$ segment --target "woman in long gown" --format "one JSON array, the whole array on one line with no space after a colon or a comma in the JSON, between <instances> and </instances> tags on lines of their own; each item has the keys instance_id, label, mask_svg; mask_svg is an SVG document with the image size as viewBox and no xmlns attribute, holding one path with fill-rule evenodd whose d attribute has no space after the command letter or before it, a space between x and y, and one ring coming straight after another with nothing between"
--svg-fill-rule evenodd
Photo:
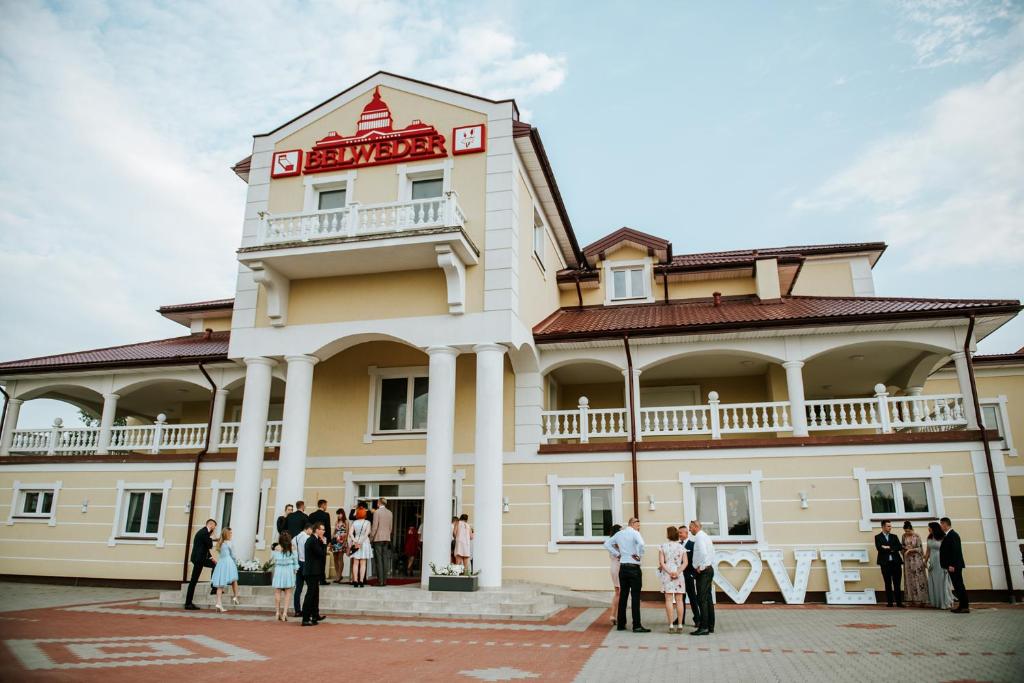
<instances>
[{"instance_id":1,"label":"woman in long gown","mask_svg":"<svg viewBox=\"0 0 1024 683\"><path fill-rule=\"evenodd\" d=\"M908 519L903 526L902 549L904 562L905 582L905 590L904 597L906 602L912 605L922 606L928 603L928 585L925 567L922 542L918 534L914 531L911 523Z\"/></svg>"},{"instance_id":2,"label":"woman in long gown","mask_svg":"<svg viewBox=\"0 0 1024 683\"><path fill-rule=\"evenodd\" d=\"M945 610L952 606L952 597L947 568L942 567L939 559L941 542L945 535L938 522L929 522L929 533L926 542L925 560L927 564L928 603L933 607Z\"/></svg>"}]
</instances>

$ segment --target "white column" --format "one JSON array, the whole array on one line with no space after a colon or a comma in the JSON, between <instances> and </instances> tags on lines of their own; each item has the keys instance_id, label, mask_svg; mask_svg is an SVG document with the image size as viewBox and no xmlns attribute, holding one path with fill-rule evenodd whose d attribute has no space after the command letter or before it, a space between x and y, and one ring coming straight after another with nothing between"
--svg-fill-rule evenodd
<instances>
[{"instance_id":1,"label":"white column","mask_svg":"<svg viewBox=\"0 0 1024 683\"><path fill-rule=\"evenodd\" d=\"M213 412L212 419L210 423L210 436L208 453L218 453L220 449L220 443L221 431L224 419L227 398L229 391L226 389L217 389L214 396Z\"/></svg>"},{"instance_id":2,"label":"white column","mask_svg":"<svg viewBox=\"0 0 1024 683\"><path fill-rule=\"evenodd\" d=\"M959 386L963 399L963 407L968 429L979 429L974 407L974 401L966 355L961 351L952 354Z\"/></svg>"},{"instance_id":3,"label":"white column","mask_svg":"<svg viewBox=\"0 0 1024 683\"><path fill-rule=\"evenodd\" d=\"M9 398L6 418L4 424L3 432L0 436L0 455L4 456L9 455L13 440L14 431L17 427L21 407L24 401L21 399Z\"/></svg>"},{"instance_id":4,"label":"white column","mask_svg":"<svg viewBox=\"0 0 1024 683\"><path fill-rule=\"evenodd\" d=\"M422 585L426 586L430 574L429 563L441 566L449 563L451 534L455 377L456 349L444 346L436 346L426 349L429 356L429 380L425 480L423 559Z\"/></svg>"},{"instance_id":5,"label":"white column","mask_svg":"<svg viewBox=\"0 0 1024 683\"><path fill-rule=\"evenodd\" d=\"M97 444L97 453L104 454L109 453L112 434L112 428L116 414L117 402L119 398L118 394L104 394L104 398Z\"/></svg>"},{"instance_id":6,"label":"white column","mask_svg":"<svg viewBox=\"0 0 1024 683\"><path fill-rule=\"evenodd\" d=\"M630 386L629 369L622 370L624 381L624 386L623 393L625 401L626 414L624 418L625 422L625 428L628 434L630 428L630 420L629 413L631 409L631 405L636 405L636 410L635 419L637 432L636 437L636 441L642 441L641 426L641 420L639 410L641 405L640 400L640 369L633 368L633 393L631 398L630 393Z\"/></svg>"},{"instance_id":7,"label":"white column","mask_svg":"<svg viewBox=\"0 0 1024 683\"><path fill-rule=\"evenodd\" d=\"M782 364L786 373L788 397L790 405L791 421L794 437L808 437L808 431L804 387L802 373L803 361L787 361Z\"/></svg>"},{"instance_id":8,"label":"white column","mask_svg":"<svg viewBox=\"0 0 1024 683\"><path fill-rule=\"evenodd\" d=\"M319 359L312 356L299 355L286 357L287 371L280 454L278 467L277 486L274 510L276 514L282 514L285 505L303 499L307 451L311 396L313 380L313 369Z\"/></svg>"},{"instance_id":9,"label":"white column","mask_svg":"<svg viewBox=\"0 0 1024 683\"><path fill-rule=\"evenodd\" d=\"M474 496L475 535L474 544L474 568L480 571L479 586L487 588L500 588L502 584L502 524L504 395L503 388L505 347L495 344L484 344L473 347L476 357L476 402Z\"/></svg>"},{"instance_id":10,"label":"white column","mask_svg":"<svg viewBox=\"0 0 1024 683\"><path fill-rule=\"evenodd\" d=\"M271 371L276 362L266 357L245 358L246 372L240 429L239 430L232 512L233 547L238 560L250 560L254 554L259 515L259 505L268 413L272 376Z\"/></svg>"}]
</instances>

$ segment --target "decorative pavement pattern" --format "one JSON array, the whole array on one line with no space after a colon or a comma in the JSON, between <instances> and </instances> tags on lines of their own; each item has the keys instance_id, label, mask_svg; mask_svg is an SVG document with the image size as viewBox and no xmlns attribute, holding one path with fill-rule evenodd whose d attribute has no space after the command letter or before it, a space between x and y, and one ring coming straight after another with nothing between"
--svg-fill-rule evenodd
<instances>
[{"instance_id":1,"label":"decorative pavement pattern","mask_svg":"<svg viewBox=\"0 0 1024 683\"><path fill-rule=\"evenodd\" d=\"M344 676L389 681L682 681L871 681L894 676L931 682L965 680L988 681L1024 681L1024 607L993 606L960 616L928 610L851 607L719 606L716 634L709 637L668 634L662 609L646 604L642 615L654 632L646 635L610 630L607 609L566 608L545 622L378 618L334 615L313 629L276 621L271 613L244 611L222 614L151 607L133 600L81 605L70 587L63 605L4 612L0 625L0 681L135 681L155 674L164 683L181 680L230 681L271 677L284 670L292 677L320 677L343 671ZM0 603L6 599L7 586L0 585Z\"/></svg>"}]
</instances>

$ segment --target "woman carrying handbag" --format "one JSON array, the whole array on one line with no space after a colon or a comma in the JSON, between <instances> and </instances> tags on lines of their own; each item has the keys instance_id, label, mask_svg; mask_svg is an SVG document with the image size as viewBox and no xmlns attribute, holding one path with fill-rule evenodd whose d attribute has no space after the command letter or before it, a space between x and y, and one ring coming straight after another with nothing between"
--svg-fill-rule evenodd
<instances>
[{"instance_id":1,"label":"woman carrying handbag","mask_svg":"<svg viewBox=\"0 0 1024 683\"><path fill-rule=\"evenodd\" d=\"M366 575L366 561L372 557L372 549L369 540L370 523L366 518L366 509L361 507L356 510L356 520L352 523L349 533L349 550L352 562L350 571L353 587L364 587Z\"/></svg>"}]
</instances>

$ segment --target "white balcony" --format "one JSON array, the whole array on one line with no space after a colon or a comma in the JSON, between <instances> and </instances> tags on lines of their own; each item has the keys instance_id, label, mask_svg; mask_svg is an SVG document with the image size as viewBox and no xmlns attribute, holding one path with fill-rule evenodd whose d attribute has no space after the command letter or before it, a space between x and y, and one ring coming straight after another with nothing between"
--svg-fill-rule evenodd
<instances>
[{"instance_id":1,"label":"white balcony","mask_svg":"<svg viewBox=\"0 0 1024 683\"><path fill-rule=\"evenodd\" d=\"M876 433L891 433L897 431L942 431L965 428L967 424L962 394L894 397L882 392L873 397L806 401L808 431L865 430ZM673 436L679 437L700 436L716 440L730 434L784 434L792 432L791 406L788 401L737 403L730 404L720 403L718 392L711 391L706 404L681 406L639 408L636 416L639 438ZM591 409L587 397L580 397L578 408L570 410L542 411L541 420L543 442L572 439L585 444L594 438L627 437L629 433L629 416L626 408Z\"/></svg>"},{"instance_id":2,"label":"white balcony","mask_svg":"<svg viewBox=\"0 0 1024 683\"><path fill-rule=\"evenodd\" d=\"M110 453L128 453L132 452L157 454L163 452L197 451L205 445L207 427L206 423L186 424L168 424L159 418L153 425L116 426L112 428ZM99 427L83 427L65 428L58 417L51 428L37 429L17 429L13 431L11 454L77 455L97 453ZM238 422L228 422L221 425L218 444L220 449L236 449L240 424ZM268 421L264 447L273 448L280 446L282 421Z\"/></svg>"}]
</instances>

